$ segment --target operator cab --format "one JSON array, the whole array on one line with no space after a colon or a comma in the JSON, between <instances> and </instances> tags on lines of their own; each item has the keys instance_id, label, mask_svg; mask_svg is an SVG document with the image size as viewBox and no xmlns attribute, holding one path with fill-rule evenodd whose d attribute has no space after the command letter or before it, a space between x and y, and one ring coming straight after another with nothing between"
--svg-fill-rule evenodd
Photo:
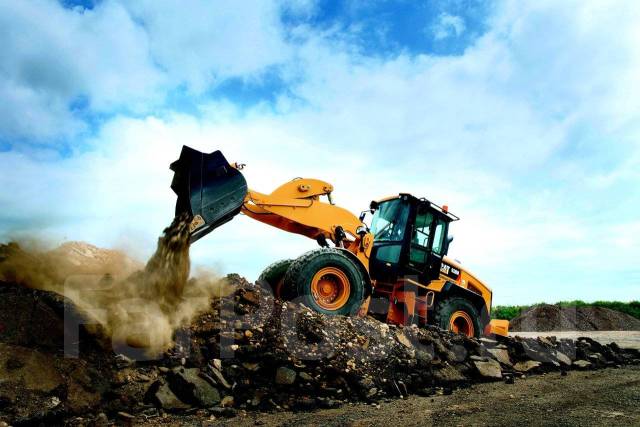
<instances>
[{"instance_id":1,"label":"operator cab","mask_svg":"<svg viewBox=\"0 0 640 427\"><path fill-rule=\"evenodd\" d=\"M395 282L399 277L410 276L417 277L419 282L425 284L438 278L443 257L447 254L449 243L448 233L449 223L460 218L448 212L447 206L441 207L423 198L419 199L409 194L402 194L398 196L371 203L371 210L373 214L370 230L374 237L374 241L370 259L370 273L372 279L387 282Z\"/></svg>"}]
</instances>

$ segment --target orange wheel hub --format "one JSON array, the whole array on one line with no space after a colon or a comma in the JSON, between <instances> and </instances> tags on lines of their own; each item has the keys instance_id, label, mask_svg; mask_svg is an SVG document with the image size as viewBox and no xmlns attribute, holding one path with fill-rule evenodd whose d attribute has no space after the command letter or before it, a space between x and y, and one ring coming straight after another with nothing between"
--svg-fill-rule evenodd
<instances>
[{"instance_id":1,"label":"orange wheel hub","mask_svg":"<svg viewBox=\"0 0 640 427\"><path fill-rule=\"evenodd\" d=\"M347 275L341 270L334 267L326 267L319 270L314 276L311 283L311 290L312 296L317 304L323 309L328 310L337 310L343 307L348 301L350 294L350 285Z\"/></svg>"},{"instance_id":2,"label":"orange wheel hub","mask_svg":"<svg viewBox=\"0 0 640 427\"><path fill-rule=\"evenodd\" d=\"M469 314L464 311L456 311L451 315L449 324L449 328L451 332L462 334L468 337L474 337L475 333L473 322Z\"/></svg>"}]
</instances>

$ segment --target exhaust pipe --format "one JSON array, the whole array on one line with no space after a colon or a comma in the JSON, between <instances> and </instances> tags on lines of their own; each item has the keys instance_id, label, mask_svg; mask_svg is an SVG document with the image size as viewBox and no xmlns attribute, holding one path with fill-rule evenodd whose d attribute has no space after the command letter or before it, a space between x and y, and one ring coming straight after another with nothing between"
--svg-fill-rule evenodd
<instances>
[{"instance_id":1,"label":"exhaust pipe","mask_svg":"<svg viewBox=\"0 0 640 427\"><path fill-rule=\"evenodd\" d=\"M175 215L186 213L192 218L190 243L194 242L235 217L240 211L248 190L246 180L240 171L230 165L220 150L207 154L184 145L179 158L169 166L174 171L174 175L171 187L177 196Z\"/></svg>"}]
</instances>

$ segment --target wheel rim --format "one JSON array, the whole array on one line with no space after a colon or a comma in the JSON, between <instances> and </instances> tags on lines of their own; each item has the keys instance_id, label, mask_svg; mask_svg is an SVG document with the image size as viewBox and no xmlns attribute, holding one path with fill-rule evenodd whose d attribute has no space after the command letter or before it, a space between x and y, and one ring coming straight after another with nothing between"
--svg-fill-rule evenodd
<instances>
[{"instance_id":1,"label":"wheel rim","mask_svg":"<svg viewBox=\"0 0 640 427\"><path fill-rule=\"evenodd\" d=\"M322 309L329 310L337 310L344 306L348 301L350 294L350 283L345 273L339 269L334 267L325 267L318 271L314 276L311 283L311 293L314 300Z\"/></svg>"},{"instance_id":2,"label":"wheel rim","mask_svg":"<svg viewBox=\"0 0 640 427\"><path fill-rule=\"evenodd\" d=\"M451 315L449 324L449 328L452 332L462 334L468 337L474 337L475 333L473 322L469 314L464 311L456 311Z\"/></svg>"}]
</instances>

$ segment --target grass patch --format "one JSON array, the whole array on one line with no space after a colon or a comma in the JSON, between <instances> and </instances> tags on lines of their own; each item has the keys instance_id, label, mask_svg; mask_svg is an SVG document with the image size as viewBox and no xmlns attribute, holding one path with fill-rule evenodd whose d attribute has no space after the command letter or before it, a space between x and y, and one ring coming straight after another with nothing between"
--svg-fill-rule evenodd
<instances>
[{"instance_id":1,"label":"grass patch","mask_svg":"<svg viewBox=\"0 0 640 427\"><path fill-rule=\"evenodd\" d=\"M575 300L573 301L561 301L554 304L563 307L582 307L591 306L607 308L628 314L640 320L640 301L623 302L615 301L596 301L592 303L588 303L580 300ZM527 306L495 306L492 311L491 317L497 319L502 319L511 320L517 317L525 310L531 307L543 304L544 303L540 303Z\"/></svg>"}]
</instances>

